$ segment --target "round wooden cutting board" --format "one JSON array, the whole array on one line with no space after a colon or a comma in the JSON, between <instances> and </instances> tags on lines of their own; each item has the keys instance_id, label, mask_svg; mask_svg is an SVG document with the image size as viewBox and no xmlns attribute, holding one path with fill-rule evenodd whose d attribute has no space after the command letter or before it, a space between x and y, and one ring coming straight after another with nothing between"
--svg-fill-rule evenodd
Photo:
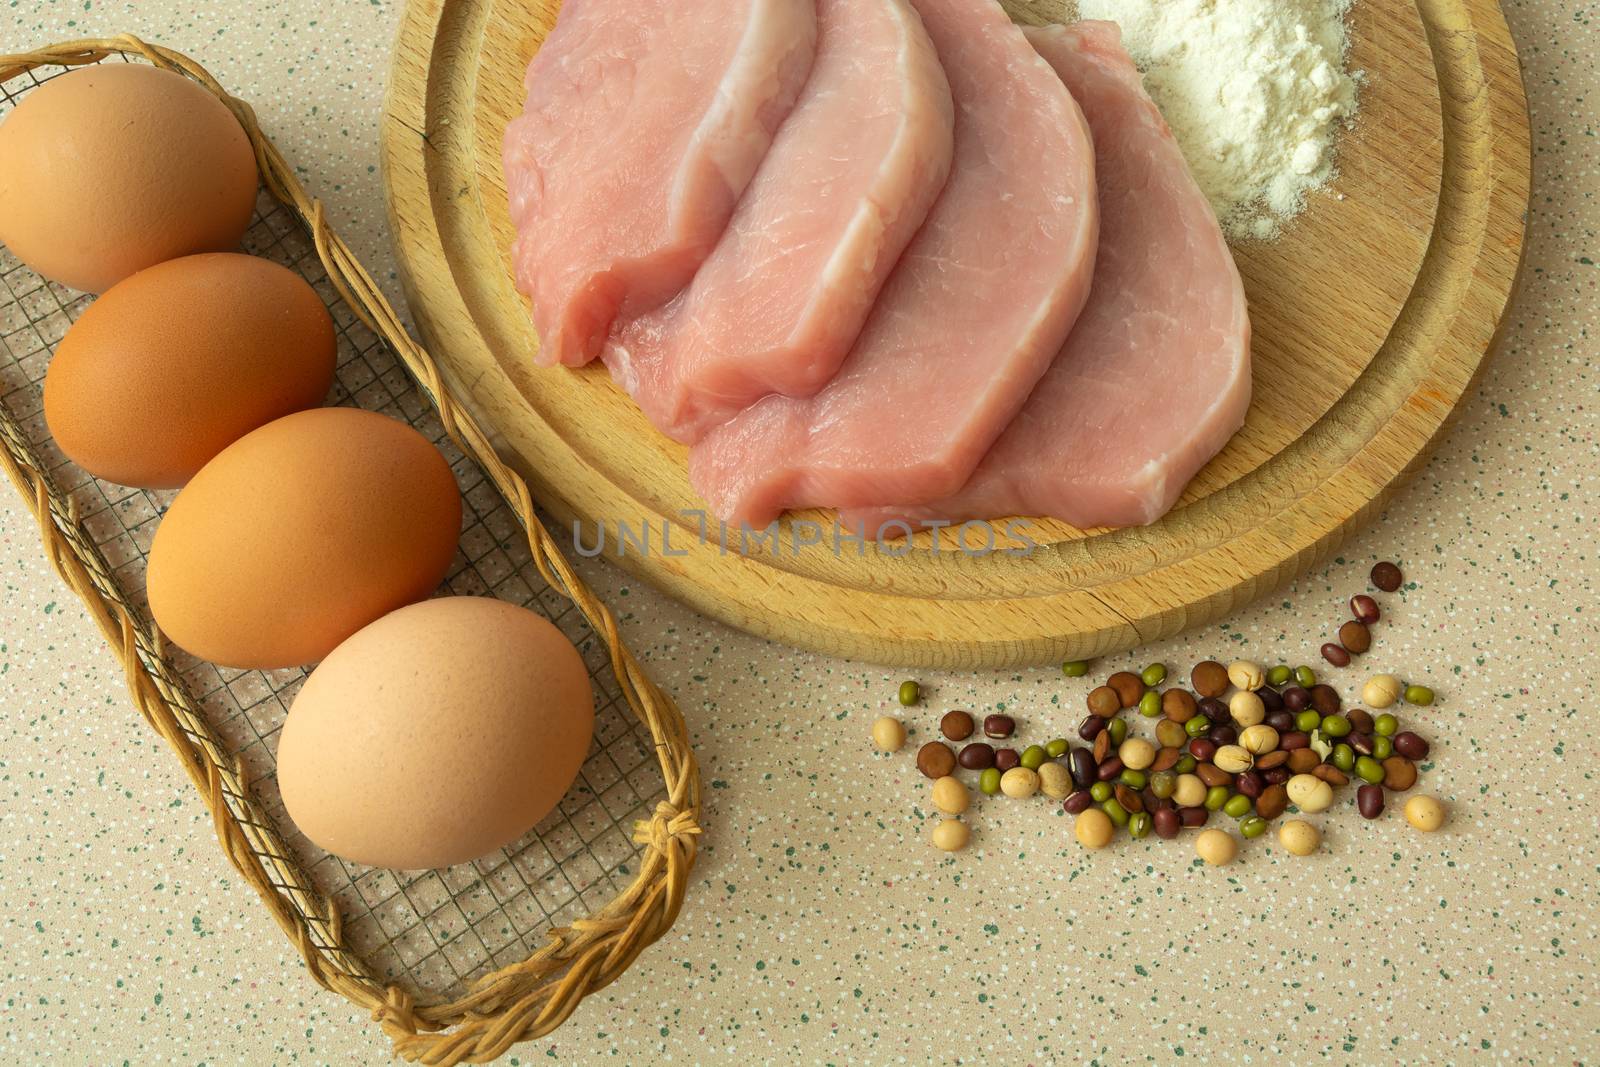
<instances>
[{"instance_id":1,"label":"round wooden cutting board","mask_svg":"<svg viewBox=\"0 0 1600 1067\"><path fill-rule=\"evenodd\" d=\"M512 237L498 152L503 128L522 109L522 71L555 19L560 0L410 0L394 58L383 145L391 222L413 315L458 395L496 431L500 450L535 486L547 511L590 551L603 529L608 557L711 616L780 641L881 663L969 667L1032 664L1119 651L1219 617L1311 567L1375 512L1428 454L1489 353L1519 270L1529 186L1529 128L1516 51L1494 0L1356 0L1351 12L1351 68L1364 72L1358 122L1339 144L1340 179L1276 240L1235 247L1252 308L1255 399L1245 427L1195 481L1174 511L1149 528L1085 531L1038 519L1004 552L947 532L883 547L835 541L828 512L787 516L775 542L752 543L705 526L685 472L685 450L657 433L597 363L580 371L535 369L527 303L512 285L508 250ZM1018 20L1039 22L1046 4L1017 3Z\"/></svg>"}]
</instances>

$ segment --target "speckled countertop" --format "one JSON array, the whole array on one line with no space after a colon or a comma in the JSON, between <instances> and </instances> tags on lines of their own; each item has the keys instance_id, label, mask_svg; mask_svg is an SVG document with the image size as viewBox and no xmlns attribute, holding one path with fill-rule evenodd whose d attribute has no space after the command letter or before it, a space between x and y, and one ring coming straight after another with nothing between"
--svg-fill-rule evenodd
<instances>
[{"instance_id":1,"label":"speckled countertop","mask_svg":"<svg viewBox=\"0 0 1600 1067\"><path fill-rule=\"evenodd\" d=\"M708 780L707 843L680 923L615 985L586 1003L552 1041L522 1045L506 1062L1171 1062L1448 1062L1581 1063L1599 1061L1600 850L1591 667L1600 639L1600 544L1594 505L1599 484L1600 164L1595 137L1600 38L1583 0L1507 0L1526 70L1537 154L1526 289L1511 314L1510 337L1433 462L1338 562L1224 624L1137 654L1177 664L1239 648L1267 661L1306 659L1376 558L1400 559L1408 574L1369 662L1430 682L1442 699L1420 716L1438 765L1424 781L1453 807L1446 832L1422 838L1395 816L1367 825L1346 808L1325 816L1326 853L1298 862L1264 838L1224 873L1194 870L1189 847L1136 842L1087 858L1052 804L979 806L974 850L950 860L924 844L925 790L908 757L874 757L865 736L900 676L767 644L709 623L598 564L588 574L606 597L626 593L628 638L682 703ZM126 698L119 672L78 605L47 569L29 520L8 489L0 501L0 1054L8 1063L356 1063L385 1061L388 1043L342 1000L318 990L262 909L220 856L203 807ZM376 164L379 111L397 5L389 0L272 0L248 5L189 0L20 0L0 9L0 51L124 28L191 53L258 109L263 125L331 206L334 224L395 291ZM948 707L1007 708L1024 721L1063 723L1087 687L1046 671L921 677L931 702L909 719L922 737Z\"/></svg>"}]
</instances>

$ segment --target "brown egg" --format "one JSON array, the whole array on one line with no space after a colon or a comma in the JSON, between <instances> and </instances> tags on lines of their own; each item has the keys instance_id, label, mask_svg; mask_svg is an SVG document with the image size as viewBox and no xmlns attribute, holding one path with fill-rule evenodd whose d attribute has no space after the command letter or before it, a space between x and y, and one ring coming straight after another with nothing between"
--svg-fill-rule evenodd
<instances>
[{"instance_id":1,"label":"brown egg","mask_svg":"<svg viewBox=\"0 0 1600 1067\"><path fill-rule=\"evenodd\" d=\"M390 611L431 594L447 572L457 544L461 516L459 491L445 458L411 426L372 412L345 408L318 408L286 416L251 432L218 454L181 490L158 527L149 556L147 586L152 615L170 639L194 655L226 666L269 669L319 661L344 639Z\"/></svg>"},{"instance_id":2,"label":"brown egg","mask_svg":"<svg viewBox=\"0 0 1600 1067\"><path fill-rule=\"evenodd\" d=\"M579 653L557 628L535 613L495 599L444 596L400 609L369 625L336 649L312 674L296 697L278 745L278 779L287 812L302 832L320 847L354 862L401 869L435 868L466 862L513 842L542 820L565 795L587 755L593 730L593 697L587 672Z\"/></svg>"},{"instance_id":3,"label":"brown egg","mask_svg":"<svg viewBox=\"0 0 1600 1067\"><path fill-rule=\"evenodd\" d=\"M150 488L180 487L225 446L272 419L320 404L333 381L336 339L332 320L317 293L295 273L270 261L235 253L213 253L174 259L146 269L116 284L87 309L61 340L44 380L44 407L48 427L62 451L93 475L122 484Z\"/></svg>"},{"instance_id":4,"label":"brown egg","mask_svg":"<svg viewBox=\"0 0 1600 1067\"><path fill-rule=\"evenodd\" d=\"M107 62L59 75L27 94L0 125L0 242L41 275L71 287L98 293L139 270L165 260L194 253L235 249L250 222L256 194L257 170L251 144L233 114L210 92L183 76L145 65Z\"/></svg>"}]
</instances>

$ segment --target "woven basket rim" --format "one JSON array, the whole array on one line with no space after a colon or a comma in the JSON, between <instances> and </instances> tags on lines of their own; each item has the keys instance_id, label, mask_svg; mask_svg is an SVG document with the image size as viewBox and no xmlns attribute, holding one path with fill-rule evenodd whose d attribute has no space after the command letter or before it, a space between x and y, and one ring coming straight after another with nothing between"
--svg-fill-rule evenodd
<instances>
[{"instance_id":1,"label":"woven basket rim","mask_svg":"<svg viewBox=\"0 0 1600 1067\"><path fill-rule=\"evenodd\" d=\"M46 557L87 608L124 670L130 693L146 721L168 742L207 806L223 851L291 940L315 981L367 1011L391 1038L397 1056L437 1065L491 1061L519 1042L547 1035L566 1019L586 995L610 983L673 924L682 906L700 831L701 780L683 718L674 701L657 687L627 647L611 611L572 570L555 539L540 523L527 483L497 456L488 435L449 389L432 357L409 334L365 268L326 223L321 202L310 196L259 125L249 104L231 95L199 64L182 54L127 34L62 42L28 52L0 55L0 85L45 66L79 67L118 54L185 75L214 94L236 115L252 144L264 187L307 229L323 267L344 305L392 349L435 409L452 441L480 466L525 527L534 562L550 588L571 600L606 647L620 689L635 717L648 728L668 792L651 817L636 824L633 839L642 846L640 870L626 890L591 916L546 931L548 943L524 960L475 979L461 998L421 1003L399 985L381 983L344 938L338 905L317 890L256 804L241 767L162 656L160 632L139 622L70 500L51 479L9 413L0 408L0 462L39 523ZM229 804L254 813L241 821Z\"/></svg>"}]
</instances>

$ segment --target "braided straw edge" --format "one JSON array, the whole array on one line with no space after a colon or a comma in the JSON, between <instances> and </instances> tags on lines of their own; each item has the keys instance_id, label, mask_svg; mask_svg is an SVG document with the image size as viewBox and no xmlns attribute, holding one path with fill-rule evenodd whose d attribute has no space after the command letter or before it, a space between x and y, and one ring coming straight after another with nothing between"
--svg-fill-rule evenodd
<instances>
[{"instance_id":1,"label":"braided straw edge","mask_svg":"<svg viewBox=\"0 0 1600 1067\"><path fill-rule=\"evenodd\" d=\"M125 35L63 42L30 52L0 55L0 84L44 65L78 66L121 53L188 76L217 96L237 117L251 141L265 187L307 226L327 275L350 310L390 345L432 402L452 440L481 466L522 520L537 569L550 586L570 599L605 643L622 692L637 718L649 728L668 792L650 819L637 822L633 839L644 847L640 872L626 891L590 917L547 930L548 943L525 960L484 976L453 1002L419 1003L398 985L384 986L344 941L338 905L314 891L243 785L244 776L178 681L148 651L159 650L159 637L142 632L72 506L34 459L27 441L8 418L0 419L0 462L39 522L46 556L69 587L79 596L122 666L135 704L148 723L167 741L210 810L224 854L261 898L299 952L314 980L372 1014L403 1059L437 1066L491 1061L519 1042L548 1035L565 1020L584 997L614 981L645 948L668 930L681 910L700 832L701 780L682 715L626 648L614 615L575 573L537 516L527 483L497 456L488 436L446 387L435 361L409 334L367 271L325 222L321 202L309 196L275 146L264 136L249 104L231 95L197 63L182 54ZM225 788L244 799L252 817L243 826L225 803Z\"/></svg>"}]
</instances>

